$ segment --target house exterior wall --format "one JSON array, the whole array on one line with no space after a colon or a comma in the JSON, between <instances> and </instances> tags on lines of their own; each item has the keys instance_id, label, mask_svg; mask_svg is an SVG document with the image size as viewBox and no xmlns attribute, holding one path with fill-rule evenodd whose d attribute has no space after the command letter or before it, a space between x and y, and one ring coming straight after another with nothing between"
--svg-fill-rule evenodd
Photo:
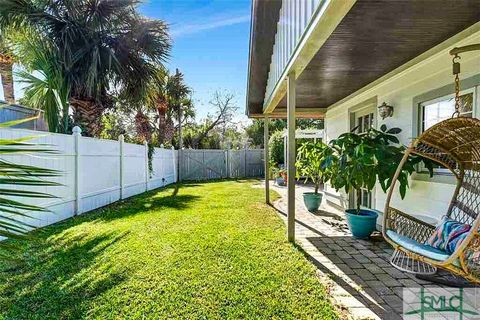
<instances>
[{"instance_id":1,"label":"house exterior wall","mask_svg":"<svg viewBox=\"0 0 480 320\"><path fill-rule=\"evenodd\" d=\"M395 107L393 116L384 120L380 119L376 109L376 128L385 123L388 127L400 127L402 131L399 137L403 144L408 145L413 137L417 136L418 97L428 92L432 92L446 86L451 86L451 93L454 91L450 51L453 47L476 43L480 43L480 32L478 26L475 30L457 35L422 55L420 61L406 68L399 68L399 72L394 71L379 83L350 97L328 109L325 120L325 138L327 142L350 129L350 116L352 109L370 99L375 98L379 105L384 101ZM437 177L432 180L420 175L411 177L410 186L405 199L401 200L398 192L394 194L393 206L411 214L441 218L446 212L454 190L454 177L442 177L441 182ZM480 79L480 52L470 52L461 54L461 79L471 78ZM343 207L348 206L348 197L343 191L337 192L327 185L326 190L327 201ZM384 211L386 195L377 185L374 195L373 209ZM480 99L477 98L477 113L480 108Z\"/></svg>"}]
</instances>

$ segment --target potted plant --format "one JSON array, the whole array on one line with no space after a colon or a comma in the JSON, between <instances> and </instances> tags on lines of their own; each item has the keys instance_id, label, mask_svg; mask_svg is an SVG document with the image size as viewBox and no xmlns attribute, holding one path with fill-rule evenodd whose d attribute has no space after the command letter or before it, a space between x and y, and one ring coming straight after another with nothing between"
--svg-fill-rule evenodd
<instances>
[{"instance_id":1,"label":"potted plant","mask_svg":"<svg viewBox=\"0 0 480 320\"><path fill-rule=\"evenodd\" d=\"M285 169L280 167L274 167L272 170L274 175L275 181L279 186L285 186L287 182L287 173Z\"/></svg>"},{"instance_id":2,"label":"potted plant","mask_svg":"<svg viewBox=\"0 0 480 320\"><path fill-rule=\"evenodd\" d=\"M399 139L395 136L402 131L398 128L392 128L388 130L383 124L379 130L371 128L366 132L358 134L354 133L355 129L351 132L340 135L337 139L332 140L324 152L323 167L325 177L330 180L330 184L337 190L343 188L347 193L354 192L357 198L357 207L345 210L348 225L354 237L362 239L368 238L376 228L377 212L367 208L360 208L360 201L361 189L371 191L378 182L384 192L390 187L396 169L404 154L405 147L399 144ZM398 179L400 195L404 199L408 185L408 178L415 170L417 164L422 161L433 175L433 166L431 161L418 156L411 156L407 161Z\"/></svg>"},{"instance_id":3,"label":"potted plant","mask_svg":"<svg viewBox=\"0 0 480 320\"><path fill-rule=\"evenodd\" d=\"M303 193L304 203L309 212L313 212L317 211L322 201L322 195L319 191L320 186L323 182L322 160L322 156L326 146L323 142L309 142L304 143L298 148L296 165L297 171L297 178L305 178L305 183L311 181L314 185L314 192L307 192Z\"/></svg>"}]
</instances>

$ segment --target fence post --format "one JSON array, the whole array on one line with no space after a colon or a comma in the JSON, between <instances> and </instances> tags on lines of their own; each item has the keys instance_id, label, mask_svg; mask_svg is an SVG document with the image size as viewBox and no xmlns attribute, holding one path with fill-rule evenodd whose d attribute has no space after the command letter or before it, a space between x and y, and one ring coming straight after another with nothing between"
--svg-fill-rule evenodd
<instances>
[{"instance_id":1,"label":"fence post","mask_svg":"<svg viewBox=\"0 0 480 320\"><path fill-rule=\"evenodd\" d=\"M244 170L245 168L244 172L244 176L247 177L247 150L248 149L244 148Z\"/></svg>"},{"instance_id":2,"label":"fence post","mask_svg":"<svg viewBox=\"0 0 480 320\"><path fill-rule=\"evenodd\" d=\"M124 197L123 193L124 185L123 177L124 169L124 136L122 133L119 137L119 150L120 148L119 154L120 152L119 159L119 165L120 173L119 171L120 177L119 175L120 194L120 199L121 201Z\"/></svg>"},{"instance_id":3,"label":"fence post","mask_svg":"<svg viewBox=\"0 0 480 320\"><path fill-rule=\"evenodd\" d=\"M144 141L144 145L145 153L144 152L145 158L145 191L148 191L149 170L149 166L148 151L148 145L147 141Z\"/></svg>"},{"instance_id":4,"label":"fence post","mask_svg":"<svg viewBox=\"0 0 480 320\"><path fill-rule=\"evenodd\" d=\"M202 163L204 168L203 172L204 170L204 179L207 180L208 180L208 171L207 167L205 163L205 150L202 150Z\"/></svg>"},{"instance_id":5,"label":"fence post","mask_svg":"<svg viewBox=\"0 0 480 320\"><path fill-rule=\"evenodd\" d=\"M172 182L176 182L178 181L177 166L177 160L175 154L175 150L173 146L171 146L172 157L173 165L174 181Z\"/></svg>"},{"instance_id":6,"label":"fence post","mask_svg":"<svg viewBox=\"0 0 480 320\"><path fill-rule=\"evenodd\" d=\"M80 127L76 126L72 129L72 134L74 138L75 161L74 162L74 192L75 202L74 211L74 215L77 215L81 213L81 206L80 183L80 140L82 131Z\"/></svg>"},{"instance_id":7,"label":"fence post","mask_svg":"<svg viewBox=\"0 0 480 320\"><path fill-rule=\"evenodd\" d=\"M230 178L229 161L229 149L226 149L225 154L225 165L226 169L225 174L226 172L226 178Z\"/></svg>"}]
</instances>

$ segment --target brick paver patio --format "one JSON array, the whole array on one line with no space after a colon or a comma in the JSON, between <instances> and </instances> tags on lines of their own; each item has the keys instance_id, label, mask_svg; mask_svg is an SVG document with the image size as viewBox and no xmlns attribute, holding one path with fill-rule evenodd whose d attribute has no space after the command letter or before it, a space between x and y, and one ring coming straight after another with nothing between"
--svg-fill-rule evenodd
<instances>
[{"instance_id":1,"label":"brick paver patio","mask_svg":"<svg viewBox=\"0 0 480 320\"><path fill-rule=\"evenodd\" d=\"M343 212L329 205L324 199L318 212L314 214L308 212L303 204L302 193L310 189L304 185L298 184L296 190L296 241L304 251L306 255L317 267L319 275L326 284L335 303L342 308L347 308L350 317L354 319L402 319L402 292L404 287L435 287L432 283L418 279L413 275L399 271L388 262L393 251L389 245L385 242L379 233L374 234L369 240L359 240L352 238L345 221ZM282 197L273 204L280 216L286 221L286 187L272 186Z\"/></svg>"}]
</instances>

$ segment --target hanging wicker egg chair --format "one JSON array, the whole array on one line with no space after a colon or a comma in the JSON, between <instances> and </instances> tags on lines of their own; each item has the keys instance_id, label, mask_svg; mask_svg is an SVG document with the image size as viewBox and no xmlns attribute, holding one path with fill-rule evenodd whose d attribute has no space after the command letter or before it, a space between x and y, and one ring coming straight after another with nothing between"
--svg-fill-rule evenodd
<instances>
[{"instance_id":1,"label":"hanging wicker egg chair","mask_svg":"<svg viewBox=\"0 0 480 320\"><path fill-rule=\"evenodd\" d=\"M444 269L475 283L480 283L480 120L474 118L454 117L437 124L428 129L411 143L398 167L387 197L383 225L383 235L387 242L393 246L395 251L390 262L399 269L408 272L420 274L434 274L438 268ZM392 207L391 202L396 182L401 172L403 167L410 155L418 155L431 160L443 166L451 171L457 182L451 201L445 216L454 221L468 225L470 229L463 240L451 254L426 244L428 240L436 230L436 226L427 223L411 215ZM459 81L460 65L457 61L458 53L473 50L480 50L480 45L474 45L452 50L455 80L456 96L455 102L456 111L454 115L459 115Z\"/></svg>"}]
</instances>

